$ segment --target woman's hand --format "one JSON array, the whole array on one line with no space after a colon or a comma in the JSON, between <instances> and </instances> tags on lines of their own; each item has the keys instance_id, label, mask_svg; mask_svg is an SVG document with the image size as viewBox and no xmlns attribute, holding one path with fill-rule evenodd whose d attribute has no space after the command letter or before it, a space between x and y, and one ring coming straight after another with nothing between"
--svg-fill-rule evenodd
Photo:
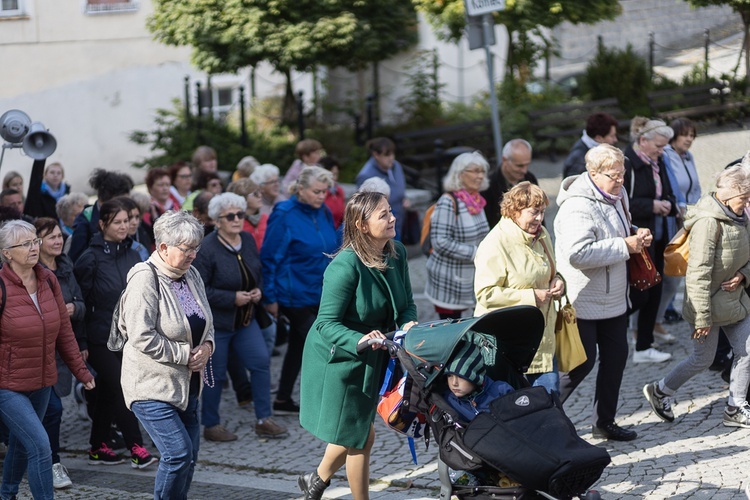
<instances>
[{"instance_id":1,"label":"woman's hand","mask_svg":"<svg viewBox=\"0 0 750 500\"><path fill-rule=\"evenodd\" d=\"M415 322L417 321L412 321L402 325L401 330L405 332L406 332L413 326L419 323Z\"/></svg>"},{"instance_id":2,"label":"woman's hand","mask_svg":"<svg viewBox=\"0 0 750 500\"><path fill-rule=\"evenodd\" d=\"M702 327L700 328L696 328L692 334L692 338L696 340L700 343L704 343L705 342L705 338L708 334L710 330L710 327Z\"/></svg>"},{"instance_id":3,"label":"woman's hand","mask_svg":"<svg viewBox=\"0 0 750 500\"><path fill-rule=\"evenodd\" d=\"M670 213L671 209L671 202L664 200L653 200L653 213L656 215L666 216Z\"/></svg>"},{"instance_id":4,"label":"woman's hand","mask_svg":"<svg viewBox=\"0 0 750 500\"><path fill-rule=\"evenodd\" d=\"M265 308L268 313L275 318L278 319L278 303L271 303L273 304L269 304L265 305Z\"/></svg>"},{"instance_id":5,"label":"woman's hand","mask_svg":"<svg viewBox=\"0 0 750 500\"><path fill-rule=\"evenodd\" d=\"M365 343L371 339L386 339L386 336L378 330L374 330L369 333L362 336L362 337L358 342L358 344ZM371 347L373 350L380 349L388 349L384 344L373 344Z\"/></svg>"},{"instance_id":6,"label":"woman's hand","mask_svg":"<svg viewBox=\"0 0 750 500\"><path fill-rule=\"evenodd\" d=\"M637 236L641 237L644 247L650 247L653 240L653 236L649 228L638 228L636 232Z\"/></svg>"},{"instance_id":7,"label":"woman's hand","mask_svg":"<svg viewBox=\"0 0 750 500\"><path fill-rule=\"evenodd\" d=\"M744 279L744 275L739 272L737 272L734 277L729 280L722 282L721 285L722 290L727 291L735 291L740 285Z\"/></svg>"},{"instance_id":8,"label":"woman's hand","mask_svg":"<svg viewBox=\"0 0 750 500\"><path fill-rule=\"evenodd\" d=\"M66 303L66 308L69 316L72 316L75 312L75 305L72 303Z\"/></svg>"},{"instance_id":9,"label":"woman's hand","mask_svg":"<svg viewBox=\"0 0 750 500\"><path fill-rule=\"evenodd\" d=\"M211 347L207 343L203 343L198 346L192 349L188 364L189 369L193 372L200 372L205 366L209 359L211 355Z\"/></svg>"},{"instance_id":10,"label":"woman's hand","mask_svg":"<svg viewBox=\"0 0 750 500\"><path fill-rule=\"evenodd\" d=\"M552 299L560 299L564 292L565 286L564 281L558 277L554 277L550 284L550 289L549 289Z\"/></svg>"},{"instance_id":11,"label":"woman's hand","mask_svg":"<svg viewBox=\"0 0 750 500\"><path fill-rule=\"evenodd\" d=\"M83 386L85 390L93 390L95 387L95 380L93 379L89 382L83 383Z\"/></svg>"},{"instance_id":12,"label":"woman's hand","mask_svg":"<svg viewBox=\"0 0 750 500\"><path fill-rule=\"evenodd\" d=\"M257 304L261 299L262 297L262 291L258 288L254 288L249 292L251 299L250 299L252 302Z\"/></svg>"},{"instance_id":13,"label":"woman's hand","mask_svg":"<svg viewBox=\"0 0 750 500\"><path fill-rule=\"evenodd\" d=\"M80 351L81 356L84 362L86 362L88 358L89 354L89 351L86 349Z\"/></svg>"},{"instance_id":14,"label":"woman's hand","mask_svg":"<svg viewBox=\"0 0 750 500\"><path fill-rule=\"evenodd\" d=\"M551 300L552 296L550 289L533 289L534 293L537 307L540 308L544 305Z\"/></svg>"},{"instance_id":15,"label":"woman's hand","mask_svg":"<svg viewBox=\"0 0 750 500\"><path fill-rule=\"evenodd\" d=\"M643 237L639 236L637 235L632 235L624 238L629 254L637 254L641 252L644 247Z\"/></svg>"},{"instance_id":16,"label":"woman's hand","mask_svg":"<svg viewBox=\"0 0 750 500\"><path fill-rule=\"evenodd\" d=\"M252 301L252 292L237 291L235 299L235 305L239 307L245 306L247 304Z\"/></svg>"}]
</instances>

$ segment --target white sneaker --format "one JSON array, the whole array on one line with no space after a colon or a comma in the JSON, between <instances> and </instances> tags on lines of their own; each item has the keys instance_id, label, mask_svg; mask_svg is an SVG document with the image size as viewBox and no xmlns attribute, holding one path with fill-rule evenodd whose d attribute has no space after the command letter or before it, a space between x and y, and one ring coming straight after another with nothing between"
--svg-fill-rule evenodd
<instances>
[{"instance_id":1,"label":"white sneaker","mask_svg":"<svg viewBox=\"0 0 750 500\"><path fill-rule=\"evenodd\" d=\"M650 348L643 351L634 351L633 356L633 363L658 363L663 362L669 360L672 356L668 353L662 352L654 348Z\"/></svg>"},{"instance_id":2,"label":"white sneaker","mask_svg":"<svg viewBox=\"0 0 750 500\"><path fill-rule=\"evenodd\" d=\"M61 463L56 463L52 465L53 481L53 487L56 489L60 489L68 487L72 485L72 482L68 475L67 470Z\"/></svg>"},{"instance_id":3,"label":"white sneaker","mask_svg":"<svg viewBox=\"0 0 750 500\"><path fill-rule=\"evenodd\" d=\"M676 341L676 337L672 334L668 333L659 333L655 331L653 334L655 340L661 345L667 345L672 344Z\"/></svg>"}]
</instances>

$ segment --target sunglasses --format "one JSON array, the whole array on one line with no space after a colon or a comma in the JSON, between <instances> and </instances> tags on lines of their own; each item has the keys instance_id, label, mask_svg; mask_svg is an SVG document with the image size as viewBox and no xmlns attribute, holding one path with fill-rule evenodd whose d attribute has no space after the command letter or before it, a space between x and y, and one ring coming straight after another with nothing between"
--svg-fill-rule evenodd
<instances>
[{"instance_id":1,"label":"sunglasses","mask_svg":"<svg viewBox=\"0 0 750 500\"><path fill-rule=\"evenodd\" d=\"M226 214L219 217L220 218L226 218L227 221L231 222L235 220L235 218L242 220L245 218L246 213L241 211L239 212Z\"/></svg>"}]
</instances>

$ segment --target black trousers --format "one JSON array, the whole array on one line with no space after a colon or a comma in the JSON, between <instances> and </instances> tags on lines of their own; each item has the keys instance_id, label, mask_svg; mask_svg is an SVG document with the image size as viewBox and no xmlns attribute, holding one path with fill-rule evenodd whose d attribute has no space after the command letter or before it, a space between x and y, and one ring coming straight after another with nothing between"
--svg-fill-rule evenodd
<instances>
[{"instance_id":1,"label":"black trousers","mask_svg":"<svg viewBox=\"0 0 750 500\"><path fill-rule=\"evenodd\" d=\"M121 367L122 353L110 351L106 345L88 345L89 355L88 361L97 373L96 378L96 387L97 393L94 410L92 414L92 425L90 437L90 443L93 449L98 449L102 443L108 443L111 432L111 423L116 422L128 449L131 450L134 444L144 445L137 418L128 408L125 404L121 386Z\"/></svg>"},{"instance_id":2,"label":"black trousers","mask_svg":"<svg viewBox=\"0 0 750 500\"><path fill-rule=\"evenodd\" d=\"M636 347L637 352L649 349L654 341L653 329L657 320L657 315L662 293L662 283L659 284L645 291L639 291L632 287L630 289L630 297L633 310L630 312L639 311L637 326L638 332ZM649 248L649 252L654 262L656 268L663 276L664 264L664 251L668 242L663 237L662 240L654 241L652 246Z\"/></svg>"},{"instance_id":3,"label":"black trousers","mask_svg":"<svg viewBox=\"0 0 750 500\"><path fill-rule=\"evenodd\" d=\"M577 322L581 338L588 360L580 366L560 377L560 398L563 403L591 371L595 367L598 345L599 355L599 368L597 376L595 392L592 424L601 427L614 422L622 378L628 355L627 332L627 314L616 317L599 320L587 320L579 318Z\"/></svg>"},{"instance_id":4,"label":"black trousers","mask_svg":"<svg viewBox=\"0 0 750 500\"><path fill-rule=\"evenodd\" d=\"M301 368L302 355L306 338L309 331L317 316L319 307L314 306L295 308L280 306L279 313L289 318L289 331L288 346L283 363L276 400L281 401L289 401L292 397L293 390Z\"/></svg>"}]
</instances>

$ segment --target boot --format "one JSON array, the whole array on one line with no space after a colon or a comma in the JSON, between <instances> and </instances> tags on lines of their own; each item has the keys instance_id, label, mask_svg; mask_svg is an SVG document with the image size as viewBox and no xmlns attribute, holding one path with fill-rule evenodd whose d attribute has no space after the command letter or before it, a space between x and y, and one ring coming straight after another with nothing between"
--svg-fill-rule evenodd
<instances>
[{"instance_id":1,"label":"boot","mask_svg":"<svg viewBox=\"0 0 750 500\"><path fill-rule=\"evenodd\" d=\"M305 500L318 500L322 499L323 491L330 485L330 481L324 482L318 475L317 471L312 472L298 477L298 485L300 489L304 494Z\"/></svg>"}]
</instances>

